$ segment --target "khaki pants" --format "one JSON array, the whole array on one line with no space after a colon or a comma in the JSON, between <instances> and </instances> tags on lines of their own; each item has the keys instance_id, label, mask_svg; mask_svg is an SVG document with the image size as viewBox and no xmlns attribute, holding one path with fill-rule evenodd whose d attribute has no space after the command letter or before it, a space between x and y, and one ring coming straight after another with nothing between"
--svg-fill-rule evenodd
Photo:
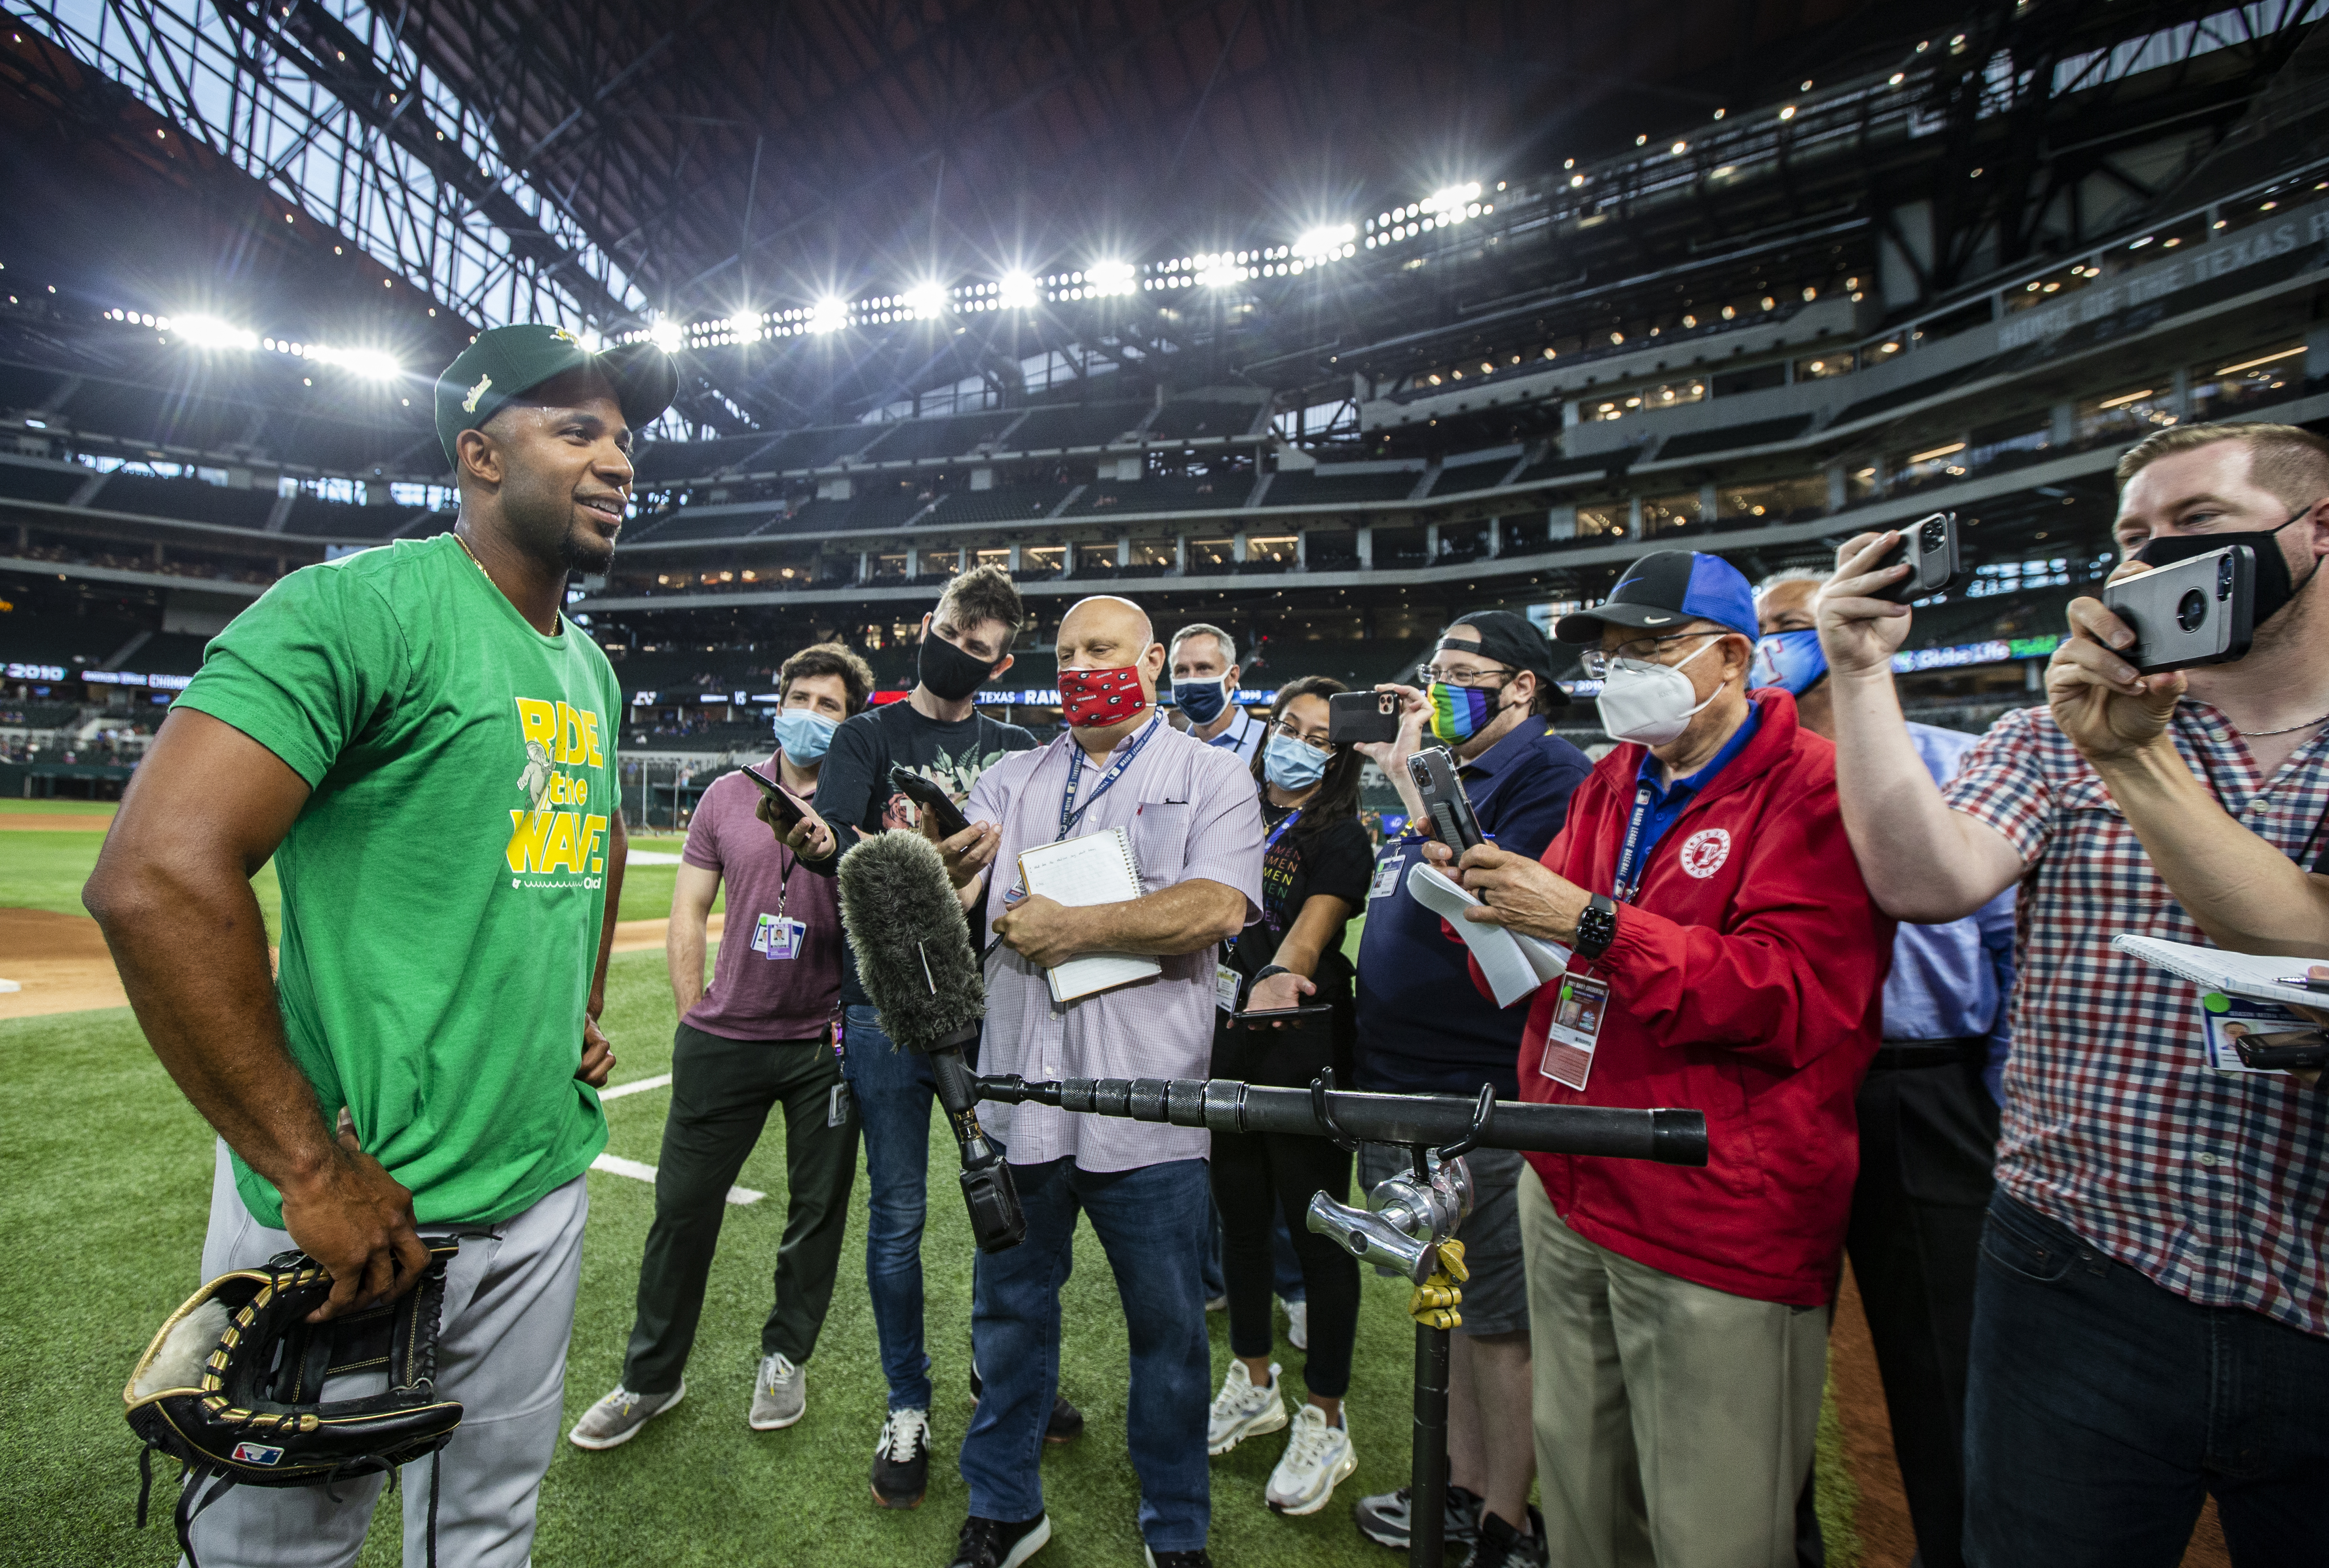
<instances>
[{"instance_id":1,"label":"khaki pants","mask_svg":"<svg viewBox=\"0 0 2329 1568\"><path fill-rule=\"evenodd\" d=\"M1571 1232L1554 1210L1537 1176L1523 1173L1519 1200L1532 1318L1535 1447L1552 1562L1579 1568L1794 1568L1796 1502L1811 1465L1824 1382L1827 1312L1746 1299L1694 1284L1601 1248Z\"/></svg>"}]
</instances>

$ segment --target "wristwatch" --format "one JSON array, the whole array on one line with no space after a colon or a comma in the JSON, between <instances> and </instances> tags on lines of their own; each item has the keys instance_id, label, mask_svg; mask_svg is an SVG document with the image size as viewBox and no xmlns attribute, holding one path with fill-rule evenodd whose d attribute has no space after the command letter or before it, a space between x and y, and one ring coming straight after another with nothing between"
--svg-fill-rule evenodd
<instances>
[{"instance_id":1,"label":"wristwatch","mask_svg":"<svg viewBox=\"0 0 2329 1568\"><path fill-rule=\"evenodd\" d=\"M1617 928L1617 907L1613 900L1606 894L1596 893L1591 896L1588 906L1578 917L1573 949L1588 959L1598 959L1615 939Z\"/></svg>"}]
</instances>

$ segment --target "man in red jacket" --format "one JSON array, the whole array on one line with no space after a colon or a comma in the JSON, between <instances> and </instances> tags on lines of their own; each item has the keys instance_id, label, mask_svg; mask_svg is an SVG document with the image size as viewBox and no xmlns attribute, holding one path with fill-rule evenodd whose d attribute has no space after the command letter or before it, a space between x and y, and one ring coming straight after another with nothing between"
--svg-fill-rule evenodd
<instances>
[{"instance_id":1,"label":"man in red jacket","mask_svg":"<svg viewBox=\"0 0 2329 1568\"><path fill-rule=\"evenodd\" d=\"M1574 794L1566 827L1538 862L1481 845L1462 856L1463 881L1487 906L1467 915L1572 948L1568 974L1534 993L1518 1068L1523 1099L1565 1104L1702 1109L1711 1152L1706 1168L1532 1154L1520 1195L1532 1318L1538 1458L1552 1560L1579 1568L1655 1563L1662 1568L1792 1568L1797 1496L1812 1462L1826 1340L1857 1161L1853 1093L1876 1049L1894 924L1872 906L1842 827L1830 742L1802 727L1787 693L1746 690L1757 618L1748 581L1724 561L1691 552L1656 552L1636 562L1603 604L1556 624L1561 641L1584 644L1606 730L1621 742Z\"/></svg>"}]
</instances>

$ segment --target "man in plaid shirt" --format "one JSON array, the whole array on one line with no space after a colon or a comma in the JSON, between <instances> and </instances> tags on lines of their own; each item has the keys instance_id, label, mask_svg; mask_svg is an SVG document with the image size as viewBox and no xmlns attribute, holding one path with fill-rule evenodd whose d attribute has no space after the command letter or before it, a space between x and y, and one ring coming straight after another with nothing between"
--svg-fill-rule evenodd
<instances>
[{"instance_id":1,"label":"man in plaid shirt","mask_svg":"<svg viewBox=\"0 0 2329 1568\"><path fill-rule=\"evenodd\" d=\"M2010 713L1975 747L1947 789L1935 786L1909 743L1889 666L1910 628L1909 609L1865 596L1907 570L1874 568L1898 532L1852 539L1817 602L1820 630L1834 679L1839 794L1857 858L1880 906L1904 921L1950 921L2021 883L2020 970L1997 1176L1978 1280L1966 1415L1966 1559L1975 1564L2175 1563L2210 1491L2238 1563L2320 1562L2329 1535L2329 1098L2280 1073L2218 1073L2206 1063L2198 988L2113 951L2108 940L2122 930L2190 942L2233 936L2227 920L2195 921L2160 872L2270 930L2260 877L2238 885L2161 843L2157 811L2130 818L2117 795L2180 769L2190 805L2202 801L2283 863L2321 855L2329 786L2329 600L2315 581L2329 545L2329 441L2293 427L2231 424L2164 431L2122 458L2117 535L2123 555L2159 566L2235 536L2258 547L2258 627L2242 660L2143 680L2095 640L2123 629L2095 603L2049 679L2051 708ZM2326 950L2317 935L2271 950Z\"/></svg>"}]
</instances>

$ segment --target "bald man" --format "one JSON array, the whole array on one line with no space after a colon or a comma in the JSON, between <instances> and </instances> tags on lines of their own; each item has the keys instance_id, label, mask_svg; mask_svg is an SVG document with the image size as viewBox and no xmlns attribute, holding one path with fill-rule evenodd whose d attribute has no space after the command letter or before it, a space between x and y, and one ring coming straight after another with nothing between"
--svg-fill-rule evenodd
<instances>
[{"instance_id":1,"label":"bald man","mask_svg":"<svg viewBox=\"0 0 2329 1568\"><path fill-rule=\"evenodd\" d=\"M966 803L971 827L939 845L969 908L996 877L982 1071L1045 1079L1206 1077L1212 1048L1219 949L1259 913L1263 826L1251 775L1236 756L1174 729L1159 716L1155 694L1167 657L1145 613L1130 600L1103 596L1080 601L1063 619L1056 645L1067 732L1040 750L1006 756L982 774ZM1200 1280L1210 1223L1207 1131L1023 1107L987 1106L981 1114L1007 1151L1029 1228L1021 1246L976 1259L972 1337L985 1391L960 1450L969 1509L952 1568L1016 1568L1050 1539L1038 1462L1057 1384L1060 1304L1079 1214L1088 1214L1109 1260L1124 1308L1131 1356L1127 1443L1141 1484L1140 1529L1155 1568L1208 1568L1210 1357ZM1118 830L1127 835L1146 893L1125 902L1070 909L1016 884L1020 854L1043 844ZM1147 955L1160 961L1157 978L1054 1006L1046 971L1076 956L1099 952Z\"/></svg>"}]
</instances>

